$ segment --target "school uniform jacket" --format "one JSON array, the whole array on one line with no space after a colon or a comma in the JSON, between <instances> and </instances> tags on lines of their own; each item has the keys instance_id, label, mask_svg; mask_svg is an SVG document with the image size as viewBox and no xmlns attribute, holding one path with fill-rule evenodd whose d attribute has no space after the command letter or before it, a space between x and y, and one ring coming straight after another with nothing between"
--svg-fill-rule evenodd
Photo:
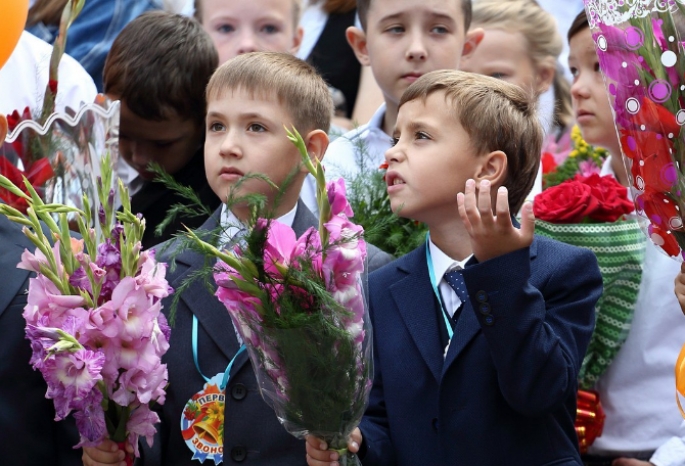
<instances>
[{"instance_id":1,"label":"school uniform jacket","mask_svg":"<svg viewBox=\"0 0 685 466\"><path fill-rule=\"evenodd\" d=\"M39 371L34 371L29 363L31 355L31 345L24 335L26 323L22 315L27 299L27 292L30 275L28 271L16 268L24 249L35 250L35 246L26 238L19 227L0 214L0 269L2 273L2 285L0 289L0 373L0 464L35 466L81 466L81 451L71 448L80 441L72 416L60 422L54 422L55 412L53 401L45 398L47 385Z\"/></svg>"},{"instance_id":2,"label":"school uniform jacket","mask_svg":"<svg viewBox=\"0 0 685 466\"><path fill-rule=\"evenodd\" d=\"M576 405L577 377L594 325L594 306L602 291L602 282L595 257L592 252L536 236L531 246L482 263L467 266L463 274L470 300L462 310L445 358L440 335L444 321L428 275L425 248L421 247L370 275L370 309L374 331L375 375L369 407L361 427L364 438L362 465L500 466L581 465L574 426Z\"/></svg>"},{"instance_id":3,"label":"school uniform jacket","mask_svg":"<svg viewBox=\"0 0 685 466\"><path fill-rule=\"evenodd\" d=\"M140 442L145 447L143 464L164 466L195 465L198 461L191 461L192 455L181 434L181 415L187 401L204 386L205 382L193 363L191 330L193 314L198 318L198 361L203 374L210 378L223 372L240 347L227 309L205 285L202 280L198 280L181 294L171 335L170 348L163 360L168 365L169 381L166 402L158 408L162 422L153 449L148 449L144 441ZM281 425L274 412L261 397L255 376L246 353L242 352L235 361L226 390L223 465L286 466L302 466L306 464L304 441L295 439ZM205 257L187 250L176 257L177 268L166 275L170 285L177 289L189 273L205 266ZM318 221L300 201L292 226L298 236L313 226L318 226ZM375 248L369 247L368 267L372 270L390 262L392 257ZM200 229L210 231L217 227L221 209L219 207ZM161 253L159 260L168 260L173 253L173 242L164 252L164 244L157 248ZM164 301L165 313L169 312L171 298ZM204 464L213 464L209 459Z\"/></svg>"}]
</instances>

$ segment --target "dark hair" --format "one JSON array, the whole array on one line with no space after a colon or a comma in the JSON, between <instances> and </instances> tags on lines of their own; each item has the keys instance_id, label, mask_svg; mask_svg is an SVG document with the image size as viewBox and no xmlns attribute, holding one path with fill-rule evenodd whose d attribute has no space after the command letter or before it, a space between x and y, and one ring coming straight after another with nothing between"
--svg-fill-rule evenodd
<instances>
[{"instance_id":1,"label":"dark hair","mask_svg":"<svg viewBox=\"0 0 685 466\"><path fill-rule=\"evenodd\" d=\"M367 21L368 13L372 0L357 0L357 11L362 28L366 31L367 27ZM462 6L462 10L464 18L465 33L468 30L471 24L472 12L472 4L471 0L460 0Z\"/></svg>"},{"instance_id":2,"label":"dark hair","mask_svg":"<svg viewBox=\"0 0 685 466\"><path fill-rule=\"evenodd\" d=\"M399 108L409 101L418 100L425 101L432 93L444 92L446 102L451 108L457 122L462 126L469 136L471 146L477 156L499 150L507 155L507 176L503 186L507 187L510 208L512 212L518 212L533 186L540 164L541 150L544 136L535 107L535 96L519 87L499 79L473 73L451 70L438 70L426 74L410 85L401 97ZM471 117L478 114L478 118Z\"/></svg>"},{"instance_id":3,"label":"dark hair","mask_svg":"<svg viewBox=\"0 0 685 466\"><path fill-rule=\"evenodd\" d=\"M138 116L144 119L160 121L176 114L202 125L205 117L205 88L218 64L218 55L210 38L196 21L191 18L159 11L145 13L128 24L114 41L105 63L103 74L104 91L119 98Z\"/></svg>"},{"instance_id":4,"label":"dark hair","mask_svg":"<svg viewBox=\"0 0 685 466\"><path fill-rule=\"evenodd\" d=\"M586 12L585 10L582 10L576 17L568 30L567 39L570 43L571 38L584 29L589 27L589 23Z\"/></svg>"}]
</instances>

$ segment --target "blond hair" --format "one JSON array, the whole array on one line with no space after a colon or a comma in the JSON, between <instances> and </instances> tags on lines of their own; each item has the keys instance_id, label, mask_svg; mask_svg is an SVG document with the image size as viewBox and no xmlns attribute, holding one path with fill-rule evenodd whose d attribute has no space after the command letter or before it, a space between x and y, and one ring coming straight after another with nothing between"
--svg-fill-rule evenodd
<instances>
[{"instance_id":1,"label":"blond hair","mask_svg":"<svg viewBox=\"0 0 685 466\"><path fill-rule=\"evenodd\" d=\"M316 129L328 131L333 111L333 101L329 90L325 82L312 66L288 53L274 52L253 52L232 58L218 68L210 80L206 91L207 101L218 99L230 92L241 90L260 96L275 95L279 102L284 105L293 120L293 123L302 135Z\"/></svg>"},{"instance_id":2,"label":"blond hair","mask_svg":"<svg viewBox=\"0 0 685 466\"><path fill-rule=\"evenodd\" d=\"M290 0L293 5L293 20L294 28L298 28L297 27L299 23L302 11L302 0ZM194 16L196 20L202 23L202 0L194 0Z\"/></svg>"},{"instance_id":3,"label":"blond hair","mask_svg":"<svg viewBox=\"0 0 685 466\"><path fill-rule=\"evenodd\" d=\"M511 212L518 212L532 187L538 171L542 144L544 135L536 113L534 96L517 86L498 79L476 74L450 70L441 70L428 73L409 86L402 96L399 107L410 101L419 99L425 101L433 93L444 92L446 100L453 110L455 119L464 129L470 138L470 144L477 156L496 151L503 151L507 157L507 176L503 185L507 187Z\"/></svg>"},{"instance_id":4,"label":"blond hair","mask_svg":"<svg viewBox=\"0 0 685 466\"><path fill-rule=\"evenodd\" d=\"M476 27L481 27L521 33L527 44L526 49L536 69L551 58L556 64L563 48L563 39L558 31L554 17L542 8L533 0L479 0L474 3L472 24ZM554 125L563 129L572 123L573 115L571 100L570 86L560 70L556 69L553 84L555 99Z\"/></svg>"}]
</instances>

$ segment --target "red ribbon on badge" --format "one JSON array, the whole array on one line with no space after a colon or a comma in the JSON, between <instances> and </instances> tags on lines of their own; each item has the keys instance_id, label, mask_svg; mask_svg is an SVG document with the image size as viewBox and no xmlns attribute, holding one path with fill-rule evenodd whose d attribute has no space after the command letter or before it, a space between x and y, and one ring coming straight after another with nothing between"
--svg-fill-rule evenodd
<instances>
[{"instance_id":1,"label":"red ribbon on badge","mask_svg":"<svg viewBox=\"0 0 685 466\"><path fill-rule=\"evenodd\" d=\"M594 442L597 437L601 436L604 424L605 414L600 401L599 394L594 391L578 390L577 395L577 407L575 424L575 428L579 442L579 447L581 454L586 453L588 449Z\"/></svg>"}]
</instances>

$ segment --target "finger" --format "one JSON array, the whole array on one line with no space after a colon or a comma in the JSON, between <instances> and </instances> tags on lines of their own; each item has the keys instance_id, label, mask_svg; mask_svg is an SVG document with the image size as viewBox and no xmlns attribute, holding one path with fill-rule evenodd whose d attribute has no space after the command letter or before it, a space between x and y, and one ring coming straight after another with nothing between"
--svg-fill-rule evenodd
<instances>
[{"instance_id":1,"label":"finger","mask_svg":"<svg viewBox=\"0 0 685 466\"><path fill-rule=\"evenodd\" d=\"M361 445L363 437L359 428L355 428L351 434L350 436L352 440L358 444L359 445Z\"/></svg>"},{"instance_id":2,"label":"finger","mask_svg":"<svg viewBox=\"0 0 685 466\"><path fill-rule=\"evenodd\" d=\"M502 186L497 190L496 205L495 207L496 211L496 222L498 226L502 229L512 228L510 212L508 201L508 191L506 187Z\"/></svg>"},{"instance_id":3,"label":"finger","mask_svg":"<svg viewBox=\"0 0 685 466\"><path fill-rule=\"evenodd\" d=\"M477 202L478 202L478 209L482 222L486 224L492 224L493 220L493 214L491 192L491 185L489 180L482 180L480 183Z\"/></svg>"},{"instance_id":4,"label":"finger","mask_svg":"<svg viewBox=\"0 0 685 466\"><path fill-rule=\"evenodd\" d=\"M119 449L115 443L110 441L106 441L95 448L83 447L84 457L87 456L91 459L91 464L116 464L122 462L125 458L125 453Z\"/></svg>"},{"instance_id":5,"label":"finger","mask_svg":"<svg viewBox=\"0 0 685 466\"><path fill-rule=\"evenodd\" d=\"M476 182L472 179L466 180L463 196L464 194L464 204L465 212L469 222L473 226L477 226L480 222L480 215L477 209L476 188Z\"/></svg>"},{"instance_id":6,"label":"finger","mask_svg":"<svg viewBox=\"0 0 685 466\"><path fill-rule=\"evenodd\" d=\"M521 212L522 212L521 219L521 235L528 243L532 242L534 236L535 228L535 217L533 211L533 206L532 202L528 201L524 203Z\"/></svg>"},{"instance_id":7,"label":"finger","mask_svg":"<svg viewBox=\"0 0 685 466\"><path fill-rule=\"evenodd\" d=\"M465 193L457 193L458 210L459 214L467 232L470 233L472 232L472 227L466 211L465 200Z\"/></svg>"},{"instance_id":8,"label":"finger","mask_svg":"<svg viewBox=\"0 0 685 466\"><path fill-rule=\"evenodd\" d=\"M685 273L685 262L682 262L681 265L681 271L684 275Z\"/></svg>"},{"instance_id":9,"label":"finger","mask_svg":"<svg viewBox=\"0 0 685 466\"><path fill-rule=\"evenodd\" d=\"M313 460L322 462L327 465L329 462L339 460L339 454L334 451L327 450L328 447L326 443L314 437L312 437L315 441L311 441L308 437L306 444L306 451L308 456Z\"/></svg>"}]
</instances>

